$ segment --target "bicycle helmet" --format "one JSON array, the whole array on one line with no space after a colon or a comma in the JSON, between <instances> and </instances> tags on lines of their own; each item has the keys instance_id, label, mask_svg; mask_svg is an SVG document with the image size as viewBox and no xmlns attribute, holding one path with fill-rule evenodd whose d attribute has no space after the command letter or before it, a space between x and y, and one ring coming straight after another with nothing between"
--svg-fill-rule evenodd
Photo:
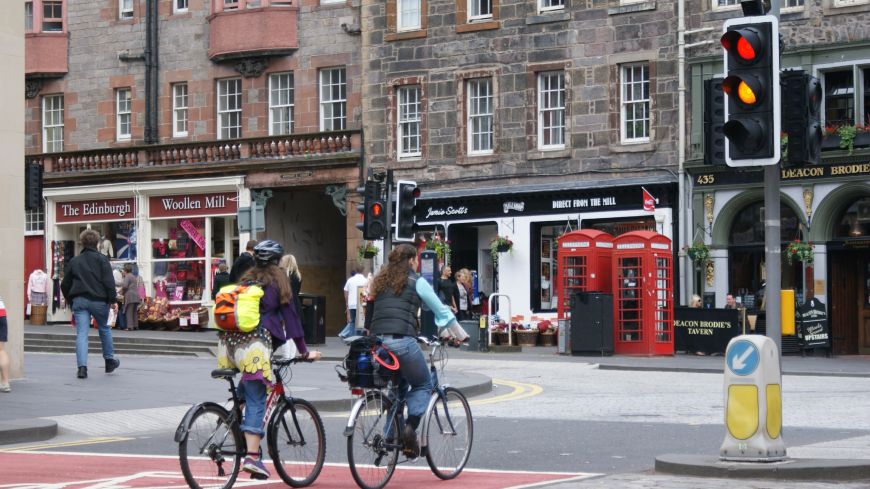
<instances>
[{"instance_id":1,"label":"bicycle helmet","mask_svg":"<svg viewBox=\"0 0 870 489\"><path fill-rule=\"evenodd\" d=\"M256 245L254 248L254 257L259 265L264 265L273 262L277 263L284 253L283 245L273 240L264 240Z\"/></svg>"}]
</instances>

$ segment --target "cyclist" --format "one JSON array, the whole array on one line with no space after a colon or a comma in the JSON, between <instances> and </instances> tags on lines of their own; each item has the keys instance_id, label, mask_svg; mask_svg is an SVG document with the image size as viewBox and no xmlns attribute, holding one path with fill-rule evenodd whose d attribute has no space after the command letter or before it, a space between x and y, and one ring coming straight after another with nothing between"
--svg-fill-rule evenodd
<instances>
[{"instance_id":1,"label":"cyclist","mask_svg":"<svg viewBox=\"0 0 870 489\"><path fill-rule=\"evenodd\" d=\"M266 240L253 247L255 266L246 271L239 283L255 282L263 288L264 294L260 301L260 327L249 333L219 331L218 368L237 368L243 373L238 387L240 400L246 404L241 429L245 437L248 452L241 469L258 479L267 479L270 474L263 464L260 454L260 441L264 435L263 422L267 392L274 382L270 361L271 353L289 339L293 340L302 358L317 360L322 356L319 351L308 351L305 343L303 330L286 274L278 267L278 262L284 253L283 247L275 241Z\"/></svg>"},{"instance_id":2,"label":"cyclist","mask_svg":"<svg viewBox=\"0 0 870 489\"><path fill-rule=\"evenodd\" d=\"M417 330L417 312L423 302L434 312L436 325L443 329L442 336L451 335L460 342L468 336L457 322L449 308L440 301L427 281L416 278L415 273L419 262L415 248L403 243L390 252L387 263L374 279L371 289L371 298L366 313L367 319L366 328L373 334L379 336L386 348L395 354L399 361L402 379L398 391L405 396L408 415L402 434L405 455L411 459L420 456L416 430L425 411L433 385L426 359L416 340Z\"/></svg>"}]
</instances>

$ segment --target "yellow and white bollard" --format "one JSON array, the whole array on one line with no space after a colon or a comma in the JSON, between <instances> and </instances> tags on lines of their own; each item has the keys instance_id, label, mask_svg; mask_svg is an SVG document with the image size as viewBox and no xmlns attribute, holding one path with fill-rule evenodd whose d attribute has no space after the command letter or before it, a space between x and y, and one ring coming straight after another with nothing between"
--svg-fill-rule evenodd
<instances>
[{"instance_id":1,"label":"yellow and white bollard","mask_svg":"<svg viewBox=\"0 0 870 489\"><path fill-rule=\"evenodd\" d=\"M725 415L726 435L720 450L721 460L773 462L786 458L786 448L781 436L782 426L782 409L780 359L775 343L769 338L759 335L740 335L730 340L726 352L726 365L724 374L725 396Z\"/></svg>"}]
</instances>

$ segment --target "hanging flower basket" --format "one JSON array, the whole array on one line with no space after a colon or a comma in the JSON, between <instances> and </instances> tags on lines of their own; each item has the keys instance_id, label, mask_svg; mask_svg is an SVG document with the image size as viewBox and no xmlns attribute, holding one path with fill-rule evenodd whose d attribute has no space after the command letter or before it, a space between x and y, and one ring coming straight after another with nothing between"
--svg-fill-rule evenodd
<instances>
[{"instance_id":1,"label":"hanging flower basket","mask_svg":"<svg viewBox=\"0 0 870 489\"><path fill-rule=\"evenodd\" d=\"M802 262L806 264L811 264L814 260L814 255L812 243L806 243L796 240L788 244L786 251L786 256L789 264L793 264L795 262Z\"/></svg>"},{"instance_id":2,"label":"hanging flower basket","mask_svg":"<svg viewBox=\"0 0 870 489\"><path fill-rule=\"evenodd\" d=\"M699 241L700 242L696 242L691 246L686 248L686 252L690 259L695 263L699 265L708 262L710 253L709 249L704 243Z\"/></svg>"},{"instance_id":3,"label":"hanging flower basket","mask_svg":"<svg viewBox=\"0 0 870 489\"><path fill-rule=\"evenodd\" d=\"M374 258L379 252L381 250L370 241L367 241L366 243L357 247L359 257L363 259Z\"/></svg>"},{"instance_id":4,"label":"hanging flower basket","mask_svg":"<svg viewBox=\"0 0 870 489\"><path fill-rule=\"evenodd\" d=\"M426 241L425 249L435 251L439 261L445 263L449 261L451 250L449 241L445 239L442 239L440 235L436 233L432 238Z\"/></svg>"},{"instance_id":5,"label":"hanging flower basket","mask_svg":"<svg viewBox=\"0 0 870 489\"><path fill-rule=\"evenodd\" d=\"M492 239L490 244L491 256L495 264L498 260L498 253L508 252L512 249L513 243L507 236L497 236Z\"/></svg>"}]
</instances>

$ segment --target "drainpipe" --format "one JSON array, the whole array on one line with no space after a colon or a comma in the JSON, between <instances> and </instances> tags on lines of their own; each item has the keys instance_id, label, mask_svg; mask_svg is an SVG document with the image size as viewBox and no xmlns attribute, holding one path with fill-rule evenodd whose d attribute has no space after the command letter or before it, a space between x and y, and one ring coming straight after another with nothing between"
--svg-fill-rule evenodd
<instances>
[{"instance_id":1,"label":"drainpipe","mask_svg":"<svg viewBox=\"0 0 870 489\"><path fill-rule=\"evenodd\" d=\"M146 0L146 36L145 59L145 103L146 107L144 136L146 144L155 144L159 142L158 123L158 90L159 82L158 59L159 55L158 44L158 0Z\"/></svg>"}]
</instances>

